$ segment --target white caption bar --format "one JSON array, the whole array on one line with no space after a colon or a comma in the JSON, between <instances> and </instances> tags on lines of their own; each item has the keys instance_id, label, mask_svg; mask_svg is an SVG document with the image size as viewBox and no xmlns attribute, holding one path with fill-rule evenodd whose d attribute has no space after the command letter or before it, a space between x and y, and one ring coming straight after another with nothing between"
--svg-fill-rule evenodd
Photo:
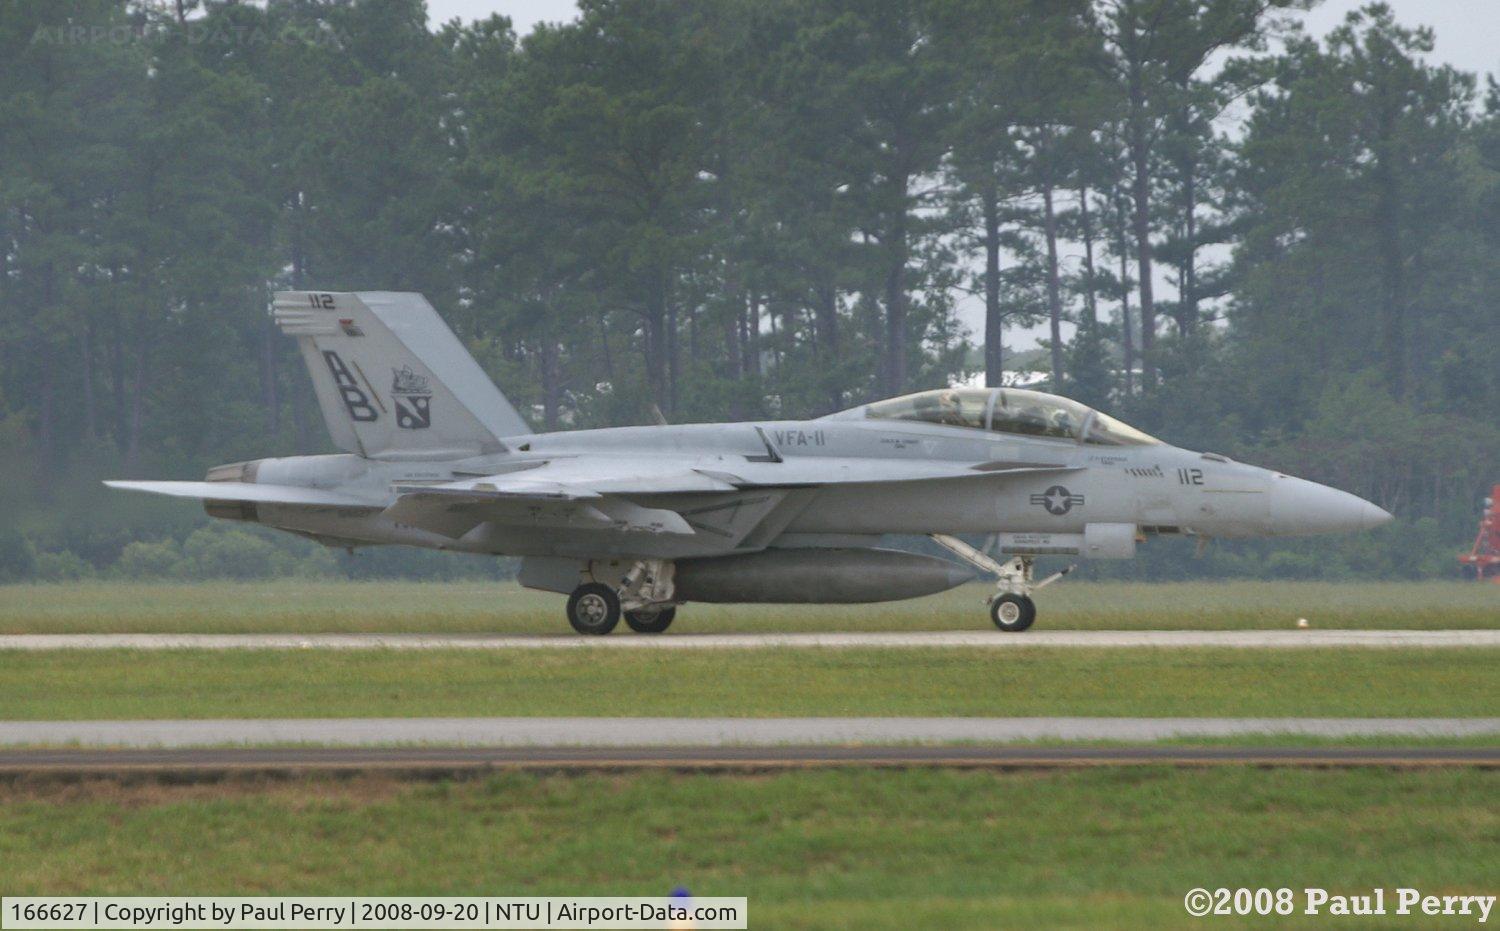
<instances>
[{"instance_id":1,"label":"white caption bar","mask_svg":"<svg viewBox=\"0 0 1500 931\"><path fill-rule=\"evenodd\" d=\"M0 897L0 928L176 929L185 927L238 929L431 928L654 929L747 929L747 899L743 897L453 897Z\"/></svg>"}]
</instances>

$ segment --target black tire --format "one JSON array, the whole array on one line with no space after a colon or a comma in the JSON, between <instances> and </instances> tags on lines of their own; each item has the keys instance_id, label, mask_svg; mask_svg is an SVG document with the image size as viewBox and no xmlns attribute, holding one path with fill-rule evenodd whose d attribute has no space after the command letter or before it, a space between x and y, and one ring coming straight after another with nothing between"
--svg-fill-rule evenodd
<instances>
[{"instance_id":1,"label":"black tire","mask_svg":"<svg viewBox=\"0 0 1500 931\"><path fill-rule=\"evenodd\" d=\"M1461 574L1463 579L1472 581L1479 579L1479 571L1477 565L1466 563L1461 566Z\"/></svg>"},{"instance_id":2,"label":"black tire","mask_svg":"<svg viewBox=\"0 0 1500 931\"><path fill-rule=\"evenodd\" d=\"M586 583L575 589L570 596L567 605L567 616L572 627L580 634L598 636L607 635L615 628L621 618L621 607L619 597L613 589L601 583Z\"/></svg>"},{"instance_id":3,"label":"black tire","mask_svg":"<svg viewBox=\"0 0 1500 931\"><path fill-rule=\"evenodd\" d=\"M636 633L649 634L658 634L664 632L671 624L675 617L675 606L667 606L663 608L624 612L624 618L628 627Z\"/></svg>"},{"instance_id":4,"label":"black tire","mask_svg":"<svg viewBox=\"0 0 1500 931\"><path fill-rule=\"evenodd\" d=\"M1023 632L1032 625L1036 617L1036 608L1032 599L1027 596L1007 593L998 597L991 602L990 609L991 618L997 628L1006 632Z\"/></svg>"}]
</instances>

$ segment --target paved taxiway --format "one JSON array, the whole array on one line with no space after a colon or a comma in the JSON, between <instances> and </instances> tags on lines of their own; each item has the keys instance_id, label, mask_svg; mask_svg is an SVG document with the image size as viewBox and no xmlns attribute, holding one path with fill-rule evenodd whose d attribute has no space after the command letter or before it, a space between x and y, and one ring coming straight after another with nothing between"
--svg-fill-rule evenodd
<instances>
[{"instance_id":1,"label":"paved taxiway","mask_svg":"<svg viewBox=\"0 0 1500 931\"><path fill-rule=\"evenodd\" d=\"M1105 648L1170 648L1193 647L1257 649L1333 648L1500 648L1500 630L1295 630L1170 631L1166 630L1116 631L1032 631L1018 635L991 630L886 632L626 635L587 638L571 634L494 635L454 634L35 634L0 636L0 650L92 650L115 649L152 650L197 649L209 650L374 649L413 650L454 649L479 650L548 649L749 649L782 647L869 648L950 647L1005 649L1036 647Z\"/></svg>"},{"instance_id":2,"label":"paved taxiway","mask_svg":"<svg viewBox=\"0 0 1500 931\"><path fill-rule=\"evenodd\" d=\"M647 768L690 770L716 769L745 771L836 766L929 766L1000 769L1132 765L1245 765L1327 767L1372 766L1463 766L1500 767L1500 748L1250 747L1138 747L926 746L566 748L259 748L135 750L0 750L0 775L47 776L144 774L213 776L240 773L304 771L375 771L438 775L503 768L555 770L600 770Z\"/></svg>"},{"instance_id":3,"label":"paved taxiway","mask_svg":"<svg viewBox=\"0 0 1500 931\"><path fill-rule=\"evenodd\" d=\"M560 747L636 748L684 746L711 747L768 747L870 744L996 743L1039 740L1152 741L1179 738L1224 738L1251 735L1293 735L1332 738L1450 738L1500 734L1500 718L1232 718L946 717L671 718L661 717L493 717L485 718L363 718L16 721L0 721L0 745L35 745L142 748L308 744L338 747L405 745L555 748Z\"/></svg>"}]
</instances>

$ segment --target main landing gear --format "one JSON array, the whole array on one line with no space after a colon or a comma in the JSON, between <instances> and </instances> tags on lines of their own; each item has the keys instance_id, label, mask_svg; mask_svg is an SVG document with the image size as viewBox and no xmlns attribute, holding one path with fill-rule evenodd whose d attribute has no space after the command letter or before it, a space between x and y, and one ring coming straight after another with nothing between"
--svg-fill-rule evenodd
<instances>
[{"instance_id":1,"label":"main landing gear","mask_svg":"<svg viewBox=\"0 0 1500 931\"><path fill-rule=\"evenodd\" d=\"M933 540L979 570L996 577L998 590L987 600L991 619L997 628L1006 632L1021 632L1029 628L1036 619L1037 609L1031 597L1032 593L1058 580L1077 566L1070 566L1038 582L1034 582L1034 556L1017 556L1003 563L957 538L941 534L932 534Z\"/></svg>"},{"instance_id":2,"label":"main landing gear","mask_svg":"<svg viewBox=\"0 0 1500 931\"><path fill-rule=\"evenodd\" d=\"M570 595L567 605L567 614L570 624L578 633L586 635L607 635L618 625L622 612L620 598L614 589L602 583L592 582L579 585Z\"/></svg>"},{"instance_id":3,"label":"main landing gear","mask_svg":"<svg viewBox=\"0 0 1500 931\"><path fill-rule=\"evenodd\" d=\"M642 560L634 563L616 587L597 581L585 582L573 590L567 602L567 617L574 630L583 635L603 636L611 633L623 616L628 627L636 633L655 634L664 632L675 619L675 605L671 600L674 593L673 577L674 563L664 560Z\"/></svg>"},{"instance_id":4,"label":"main landing gear","mask_svg":"<svg viewBox=\"0 0 1500 931\"><path fill-rule=\"evenodd\" d=\"M623 612L628 627L636 633L653 634L665 632L675 618L675 606L662 607Z\"/></svg>"}]
</instances>

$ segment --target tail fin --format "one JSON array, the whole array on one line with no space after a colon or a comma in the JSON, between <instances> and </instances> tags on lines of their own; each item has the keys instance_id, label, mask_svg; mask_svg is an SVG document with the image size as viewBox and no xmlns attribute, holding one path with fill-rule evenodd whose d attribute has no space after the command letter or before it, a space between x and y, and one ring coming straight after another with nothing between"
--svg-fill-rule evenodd
<instances>
[{"instance_id":1,"label":"tail fin","mask_svg":"<svg viewBox=\"0 0 1500 931\"><path fill-rule=\"evenodd\" d=\"M505 450L501 437L528 434L532 432L421 294L391 292L277 292L271 312L282 331L297 338L332 439L343 450L370 458L456 458Z\"/></svg>"}]
</instances>

